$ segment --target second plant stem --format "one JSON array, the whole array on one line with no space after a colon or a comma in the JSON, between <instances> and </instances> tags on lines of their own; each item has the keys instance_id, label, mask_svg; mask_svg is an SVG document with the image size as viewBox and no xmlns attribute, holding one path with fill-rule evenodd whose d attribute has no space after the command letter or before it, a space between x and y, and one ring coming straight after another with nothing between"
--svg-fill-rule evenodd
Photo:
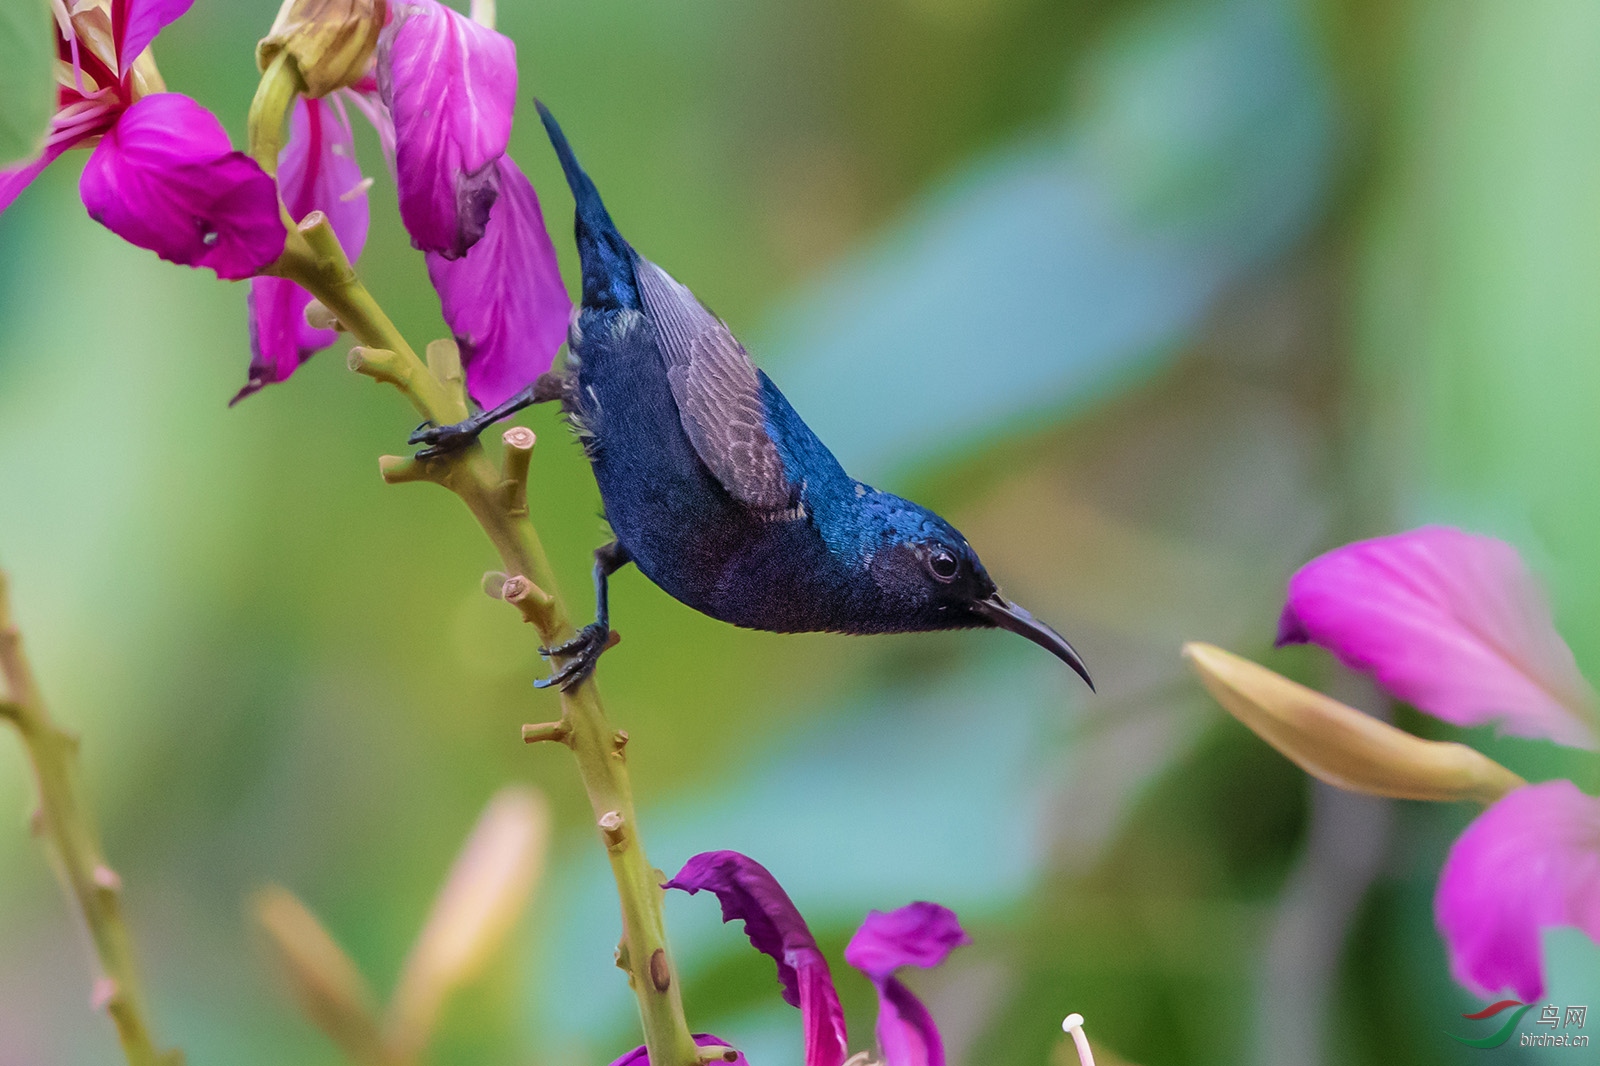
<instances>
[{"instance_id":1,"label":"second plant stem","mask_svg":"<svg viewBox=\"0 0 1600 1066\"><path fill-rule=\"evenodd\" d=\"M609 858L621 905L623 932L617 959L636 995L652 1066L697 1066L706 1050L697 1048L685 1021L676 971L667 946L662 909L661 874L650 865L638 833L625 752L626 735L610 727L591 677L561 695L561 721L531 731L530 739L558 739L572 750ZM318 213L306 218L292 234L277 271L307 289L363 346L351 350L351 368L397 387L423 417L441 425L459 422L469 414L458 350L452 342L430 344L425 365L358 279L326 219ZM523 580L511 600L535 626L545 647L570 639L575 631L556 591L553 575L526 506L526 473L533 435L523 430L508 431L505 463L496 465L478 443L434 460L383 457L382 469L386 482L432 481L454 491L470 509L497 550L508 573Z\"/></svg>"},{"instance_id":2,"label":"second plant stem","mask_svg":"<svg viewBox=\"0 0 1600 1066\"><path fill-rule=\"evenodd\" d=\"M94 985L93 1003L110 1013L129 1066L177 1066L183 1059L177 1051L159 1052L146 1020L130 936L121 914L121 880L104 858L96 823L83 792L77 765L78 738L57 725L46 711L10 613L5 576L0 574L0 716L16 727L33 770L38 800L34 829L47 840L59 878L77 904L85 922L101 972Z\"/></svg>"}]
</instances>

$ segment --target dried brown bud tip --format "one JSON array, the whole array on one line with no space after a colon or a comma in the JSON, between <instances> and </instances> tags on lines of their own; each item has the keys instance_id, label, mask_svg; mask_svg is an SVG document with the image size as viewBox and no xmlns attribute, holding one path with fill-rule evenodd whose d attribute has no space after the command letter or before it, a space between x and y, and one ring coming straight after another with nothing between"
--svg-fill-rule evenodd
<instances>
[{"instance_id":1,"label":"dried brown bud tip","mask_svg":"<svg viewBox=\"0 0 1600 1066\"><path fill-rule=\"evenodd\" d=\"M257 44L257 65L263 72L281 52L288 52L299 72L308 97L318 98L359 81L368 71L386 15L386 0L285 0L270 32Z\"/></svg>"}]
</instances>

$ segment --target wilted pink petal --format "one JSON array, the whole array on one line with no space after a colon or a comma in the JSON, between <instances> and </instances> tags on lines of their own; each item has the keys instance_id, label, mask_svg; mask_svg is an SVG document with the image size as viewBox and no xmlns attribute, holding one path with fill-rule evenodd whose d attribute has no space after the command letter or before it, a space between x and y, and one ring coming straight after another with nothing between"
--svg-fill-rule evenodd
<instances>
[{"instance_id":1,"label":"wilted pink petal","mask_svg":"<svg viewBox=\"0 0 1600 1066\"><path fill-rule=\"evenodd\" d=\"M1449 528L1429 527L1402 534L1353 543L1312 560L1292 577L1279 629L1278 643L1314 642L1328 648L1351 668L1372 673L1392 694L1443 720L1465 727L1498 721L1509 734L1550 739L1569 745L1595 749L1594 694L1577 670L1572 653L1556 631L1542 594L1514 548L1502 541Z\"/></svg>"},{"instance_id":2,"label":"wilted pink petal","mask_svg":"<svg viewBox=\"0 0 1600 1066\"><path fill-rule=\"evenodd\" d=\"M934 903L916 902L889 913L871 912L844 951L847 962L870 977L878 991L880 1003L876 1033L885 1066L944 1066L945 1058L941 1036L925 1006L893 973L907 964L928 969L940 965L955 947L971 942L953 912Z\"/></svg>"},{"instance_id":3,"label":"wilted pink petal","mask_svg":"<svg viewBox=\"0 0 1600 1066\"><path fill-rule=\"evenodd\" d=\"M451 260L432 252L426 257L430 277L441 299L443 314L459 345L470 395L483 408L492 408L507 399L549 369L566 335L571 305L533 187L508 155L499 160L501 194L494 205L483 237L464 258Z\"/></svg>"},{"instance_id":4,"label":"wilted pink petal","mask_svg":"<svg viewBox=\"0 0 1600 1066\"><path fill-rule=\"evenodd\" d=\"M182 16L192 6L193 0L112 0L111 20L118 59L119 73L125 74L133 63L163 28Z\"/></svg>"},{"instance_id":5,"label":"wilted pink petal","mask_svg":"<svg viewBox=\"0 0 1600 1066\"><path fill-rule=\"evenodd\" d=\"M1486 998L1507 990L1527 1003L1544 996L1540 931L1552 926L1575 926L1600 943L1600 800L1585 794L1569 781L1558 780L1517 789L1482 813L1454 844L1442 871L1435 902L1436 919L1447 943L1455 978Z\"/></svg>"},{"instance_id":6,"label":"wilted pink petal","mask_svg":"<svg viewBox=\"0 0 1600 1066\"><path fill-rule=\"evenodd\" d=\"M394 7L392 20L381 36L377 56L378 83L396 129L399 200L402 219L416 247L452 258L461 257L482 235L499 188L495 162L504 154L509 140L517 89L515 46L507 38L432 0L403 0Z\"/></svg>"},{"instance_id":7,"label":"wilted pink petal","mask_svg":"<svg viewBox=\"0 0 1600 1066\"><path fill-rule=\"evenodd\" d=\"M313 299L308 292L287 279L264 275L250 278L247 299L252 360L249 367L247 383L230 401L230 407L268 385L286 381L309 357L338 340L333 330L314 329L305 322L305 311Z\"/></svg>"},{"instance_id":8,"label":"wilted pink petal","mask_svg":"<svg viewBox=\"0 0 1600 1066\"><path fill-rule=\"evenodd\" d=\"M356 261L364 246L369 224L369 210L365 186L356 158L350 122L340 107L325 100L300 99L291 116L289 140L280 157L278 182L283 204L297 222L318 209L326 214L348 258ZM280 277L253 277L249 294L252 355L247 384L233 399L234 403L270 384L286 381L310 356L337 341L336 332L308 327L303 315L312 297L297 285Z\"/></svg>"},{"instance_id":9,"label":"wilted pink petal","mask_svg":"<svg viewBox=\"0 0 1600 1066\"><path fill-rule=\"evenodd\" d=\"M645 1046L640 1046L614 1061L610 1066L648 1066L649 1060ZM693 1038L697 1046L703 1047L714 1046L730 1046L727 1042L709 1034L695 1034ZM733 1061L736 1066L750 1066L741 1052Z\"/></svg>"},{"instance_id":10,"label":"wilted pink petal","mask_svg":"<svg viewBox=\"0 0 1600 1066\"><path fill-rule=\"evenodd\" d=\"M246 154L231 150L223 127L208 111L182 94L164 93L144 97L127 110L91 154L80 181L80 194L91 216L128 241L182 265L209 267L225 280L249 277L275 261L286 242L275 182Z\"/></svg>"},{"instance_id":11,"label":"wilted pink petal","mask_svg":"<svg viewBox=\"0 0 1600 1066\"><path fill-rule=\"evenodd\" d=\"M805 1044L804 1066L841 1066L848 1054L847 1035L842 1011L826 961L804 921L781 886L763 866L738 852L721 851L697 854L664 886L694 894L703 889L712 891L720 900L724 922L740 919L753 946L775 960L785 1001L801 1010Z\"/></svg>"}]
</instances>

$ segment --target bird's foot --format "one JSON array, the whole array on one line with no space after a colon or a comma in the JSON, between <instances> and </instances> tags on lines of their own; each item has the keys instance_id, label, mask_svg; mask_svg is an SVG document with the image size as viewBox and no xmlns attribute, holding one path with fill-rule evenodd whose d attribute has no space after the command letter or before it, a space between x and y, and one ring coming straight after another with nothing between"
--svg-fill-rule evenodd
<instances>
[{"instance_id":1,"label":"bird's foot","mask_svg":"<svg viewBox=\"0 0 1600 1066\"><path fill-rule=\"evenodd\" d=\"M566 659L551 676L534 682L536 688L558 687L562 691L569 691L592 673L601 654L621 639L608 626L595 622L583 627L574 638L555 647L539 649L542 656Z\"/></svg>"},{"instance_id":2,"label":"bird's foot","mask_svg":"<svg viewBox=\"0 0 1600 1066\"><path fill-rule=\"evenodd\" d=\"M470 418L459 423L441 426L429 421L421 423L408 439L410 445L428 445L416 454L416 458L422 460L431 459L457 451L469 445L478 438L484 427L480 420Z\"/></svg>"}]
</instances>

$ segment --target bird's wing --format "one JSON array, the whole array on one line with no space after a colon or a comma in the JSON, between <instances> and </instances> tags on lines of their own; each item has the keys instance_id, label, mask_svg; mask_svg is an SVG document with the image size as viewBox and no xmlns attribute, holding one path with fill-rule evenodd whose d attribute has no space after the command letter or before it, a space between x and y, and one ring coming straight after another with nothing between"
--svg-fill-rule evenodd
<instances>
[{"instance_id":1,"label":"bird's wing","mask_svg":"<svg viewBox=\"0 0 1600 1066\"><path fill-rule=\"evenodd\" d=\"M759 379L746 351L720 320L703 307L692 293L656 265L640 258L634 270L647 315L656 327L670 385L685 432L702 461L731 495L758 511L779 513L791 510L795 493L768 428Z\"/></svg>"}]
</instances>

